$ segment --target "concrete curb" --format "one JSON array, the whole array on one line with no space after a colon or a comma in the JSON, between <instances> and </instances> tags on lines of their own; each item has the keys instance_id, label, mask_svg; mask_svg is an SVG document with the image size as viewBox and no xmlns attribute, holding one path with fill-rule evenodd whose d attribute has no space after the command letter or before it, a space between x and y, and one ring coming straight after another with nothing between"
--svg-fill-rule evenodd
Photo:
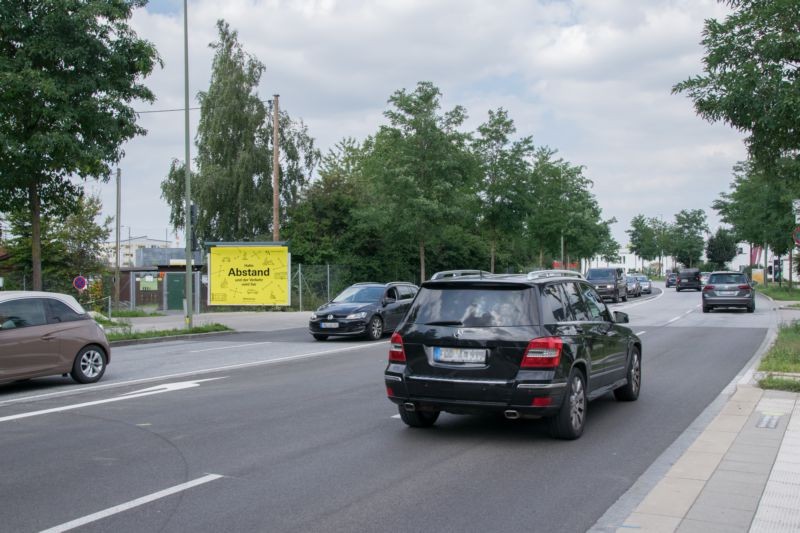
<instances>
[{"instance_id":1,"label":"concrete curb","mask_svg":"<svg viewBox=\"0 0 800 533\"><path fill-rule=\"evenodd\" d=\"M113 341L109 343L111 347L118 347L141 344L152 344L176 340L199 339L217 336L224 336L240 332L234 330L232 331L226 331L186 334L181 334L169 336L151 337L139 339L133 339Z\"/></svg>"}]
</instances>

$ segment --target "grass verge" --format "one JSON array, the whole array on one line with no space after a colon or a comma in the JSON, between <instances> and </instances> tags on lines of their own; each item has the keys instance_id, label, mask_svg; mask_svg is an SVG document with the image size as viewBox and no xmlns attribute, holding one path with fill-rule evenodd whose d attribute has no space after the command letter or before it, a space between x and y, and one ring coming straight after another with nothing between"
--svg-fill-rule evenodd
<instances>
[{"instance_id":1,"label":"grass verge","mask_svg":"<svg viewBox=\"0 0 800 533\"><path fill-rule=\"evenodd\" d=\"M147 317L151 317L166 316L162 313L154 312L149 312L142 310L136 309L131 310L117 310L112 312L112 317L117 318Z\"/></svg>"},{"instance_id":2,"label":"grass verge","mask_svg":"<svg viewBox=\"0 0 800 533\"><path fill-rule=\"evenodd\" d=\"M770 375L769 373L790 374L797 374L800 378L800 322L796 321L788 325L781 326L775 343L762 359L759 365L759 371L767 373L766 377L759 381L759 385L763 388L800 392L800 380L794 380L790 378Z\"/></svg>"},{"instance_id":3,"label":"grass verge","mask_svg":"<svg viewBox=\"0 0 800 533\"><path fill-rule=\"evenodd\" d=\"M764 389L781 390L791 392L800 392L800 381L796 380L776 377L769 376L759 381L759 386Z\"/></svg>"},{"instance_id":4,"label":"grass verge","mask_svg":"<svg viewBox=\"0 0 800 533\"><path fill-rule=\"evenodd\" d=\"M757 285L756 290L778 301L800 301L800 288L792 287L793 288L788 287L788 282L781 287L776 284L770 283L770 286Z\"/></svg>"},{"instance_id":5,"label":"grass verge","mask_svg":"<svg viewBox=\"0 0 800 533\"><path fill-rule=\"evenodd\" d=\"M135 332L131 331L115 332L107 332L107 337L109 341L131 340L164 337L182 336L191 334L230 331L233 330L223 324L213 323L188 329L155 330L141 331Z\"/></svg>"}]
</instances>

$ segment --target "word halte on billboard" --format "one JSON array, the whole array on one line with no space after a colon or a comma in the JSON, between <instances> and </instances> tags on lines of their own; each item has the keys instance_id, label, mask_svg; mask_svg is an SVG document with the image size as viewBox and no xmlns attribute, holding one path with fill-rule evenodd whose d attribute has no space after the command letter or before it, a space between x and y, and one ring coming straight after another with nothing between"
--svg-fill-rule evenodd
<instances>
[{"instance_id":1,"label":"word halte on billboard","mask_svg":"<svg viewBox=\"0 0 800 533\"><path fill-rule=\"evenodd\" d=\"M290 275L290 255L286 246L225 245L211 247L209 253L209 292L208 305L266 305L287 306L291 304Z\"/></svg>"}]
</instances>

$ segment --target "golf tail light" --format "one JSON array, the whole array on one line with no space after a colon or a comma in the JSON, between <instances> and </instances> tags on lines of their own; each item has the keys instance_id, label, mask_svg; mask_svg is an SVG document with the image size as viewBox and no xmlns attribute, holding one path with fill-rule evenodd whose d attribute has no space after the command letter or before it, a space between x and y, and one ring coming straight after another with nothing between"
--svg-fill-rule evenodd
<instances>
[{"instance_id":1,"label":"golf tail light","mask_svg":"<svg viewBox=\"0 0 800 533\"><path fill-rule=\"evenodd\" d=\"M716 288L712 285L708 285L708 284L704 286L703 289L704 292L709 291L711 291L715 289Z\"/></svg>"},{"instance_id":2,"label":"golf tail light","mask_svg":"<svg viewBox=\"0 0 800 533\"><path fill-rule=\"evenodd\" d=\"M404 350L403 342L402 338L399 333L395 332L391 337L390 342L389 361L395 363L406 363L406 356Z\"/></svg>"},{"instance_id":3,"label":"golf tail light","mask_svg":"<svg viewBox=\"0 0 800 533\"><path fill-rule=\"evenodd\" d=\"M745 290L749 291L751 289L750 285L746 284L743 284L736 287L740 290Z\"/></svg>"},{"instance_id":4,"label":"golf tail light","mask_svg":"<svg viewBox=\"0 0 800 533\"><path fill-rule=\"evenodd\" d=\"M559 337L543 337L531 340L526 348L525 353L522 359L521 368L556 368L559 364L563 346L563 340Z\"/></svg>"}]
</instances>

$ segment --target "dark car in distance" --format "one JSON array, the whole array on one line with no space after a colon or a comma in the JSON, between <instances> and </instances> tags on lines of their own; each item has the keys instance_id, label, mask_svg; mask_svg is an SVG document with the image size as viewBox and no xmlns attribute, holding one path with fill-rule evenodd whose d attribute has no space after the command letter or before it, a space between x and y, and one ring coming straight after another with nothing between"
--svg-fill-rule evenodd
<instances>
[{"instance_id":1,"label":"dark car in distance","mask_svg":"<svg viewBox=\"0 0 800 533\"><path fill-rule=\"evenodd\" d=\"M744 308L750 313L755 312L755 291L744 273L728 271L716 271L709 274L707 282L702 289L702 310L705 314L715 308L734 307Z\"/></svg>"},{"instance_id":2,"label":"dark car in distance","mask_svg":"<svg viewBox=\"0 0 800 533\"><path fill-rule=\"evenodd\" d=\"M405 314L418 290L416 285L404 282L393 282L389 283L357 283L345 289L331 301L319 307L311 316L309 322L309 331L316 340L324 341L331 336L365 336L372 340L380 339L384 333L393 331Z\"/></svg>"},{"instance_id":3,"label":"dark car in distance","mask_svg":"<svg viewBox=\"0 0 800 533\"><path fill-rule=\"evenodd\" d=\"M702 290L701 273L698 268L686 268L688 269L683 269L678 272L675 286L677 292L684 290L689 290L689 289L698 291Z\"/></svg>"},{"instance_id":4,"label":"dark car in distance","mask_svg":"<svg viewBox=\"0 0 800 533\"><path fill-rule=\"evenodd\" d=\"M607 299L611 299L616 303L620 301L627 301L628 297L628 287L626 277L622 268L589 268L586 273L586 280L592 284L600 296Z\"/></svg>"},{"instance_id":5,"label":"dark car in distance","mask_svg":"<svg viewBox=\"0 0 800 533\"><path fill-rule=\"evenodd\" d=\"M667 288L676 286L677 280L677 273L672 272L674 273L669 273L666 278L666 286Z\"/></svg>"},{"instance_id":6,"label":"dark car in distance","mask_svg":"<svg viewBox=\"0 0 800 533\"><path fill-rule=\"evenodd\" d=\"M434 424L442 411L455 414L498 413L509 419L546 417L553 437L574 440L582 434L586 418L587 402L610 392L620 401L632 401L638 398L641 382L641 341L625 324L629 317L623 312L612 313L589 282L574 276L541 276L532 273L525 275L449 279L424 282L407 315L391 338L385 381L388 398L398 406L401 419L410 427L426 427Z\"/></svg>"}]
</instances>

